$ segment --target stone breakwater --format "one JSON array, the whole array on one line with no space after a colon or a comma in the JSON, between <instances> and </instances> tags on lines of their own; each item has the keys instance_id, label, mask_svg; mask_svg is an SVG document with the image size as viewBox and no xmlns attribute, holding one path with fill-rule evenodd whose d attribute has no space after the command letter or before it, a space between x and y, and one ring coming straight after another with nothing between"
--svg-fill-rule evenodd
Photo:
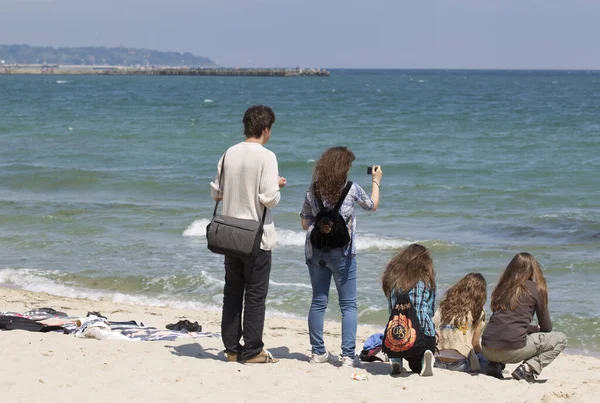
<instances>
[{"instance_id":1,"label":"stone breakwater","mask_svg":"<svg viewBox=\"0 0 600 403\"><path fill-rule=\"evenodd\" d=\"M142 75L181 76L277 76L282 77L305 76L329 76L330 74L326 69L309 69L297 68L293 69L275 68L178 68L168 68L125 71L120 70L112 71L108 71L104 74L111 75Z\"/></svg>"},{"instance_id":2,"label":"stone breakwater","mask_svg":"<svg viewBox=\"0 0 600 403\"><path fill-rule=\"evenodd\" d=\"M0 67L0 74L11 75L9 74L21 75L28 74L32 75L41 74L68 75L100 75L127 76L138 75L161 76L259 76L272 77L329 76L330 72L325 69L319 68L238 68L204 67L193 68L187 67L144 67L136 68L116 66L57 66L53 67L45 66L10 66Z\"/></svg>"}]
</instances>

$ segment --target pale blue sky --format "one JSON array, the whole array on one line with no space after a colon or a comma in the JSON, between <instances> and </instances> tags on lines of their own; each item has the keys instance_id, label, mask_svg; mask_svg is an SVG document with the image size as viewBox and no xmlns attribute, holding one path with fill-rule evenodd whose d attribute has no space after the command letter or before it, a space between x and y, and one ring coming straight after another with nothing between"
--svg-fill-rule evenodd
<instances>
[{"instance_id":1,"label":"pale blue sky","mask_svg":"<svg viewBox=\"0 0 600 403\"><path fill-rule=\"evenodd\" d=\"M600 0L271 0L0 0L0 44L22 43L50 46L125 46L190 52L209 57L225 66L300 67L453 68L600 69Z\"/></svg>"}]
</instances>

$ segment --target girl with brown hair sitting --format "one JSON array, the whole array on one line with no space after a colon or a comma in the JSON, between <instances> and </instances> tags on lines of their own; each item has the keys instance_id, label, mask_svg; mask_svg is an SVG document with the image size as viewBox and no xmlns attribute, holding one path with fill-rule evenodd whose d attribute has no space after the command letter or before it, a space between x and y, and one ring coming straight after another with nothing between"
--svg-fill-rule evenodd
<instances>
[{"instance_id":1,"label":"girl with brown hair sitting","mask_svg":"<svg viewBox=\"0 0 600 403\"><path fill-rule=\"evenodd\" d=\"M492 294L491 303L492 315L490 321L483 334L482 345L483 354L490 360L486 374L502 379L503 364L522 362L512 374L513 379L534 382L544 367L550 364L562 351L567 345L567 338L563 333L553 332L548 306L548 291L547 284L539 264L531 254L524 252L516 255L510 262L501 276ZM531 324L534 312L539 324Z\"/></svg>"},{"instance_id":2,"label":"girl with brown hair sitting","mask_svg":"<svg viewBox=\"0 0 600 403\"><path fill-rule=\"evenodd\" d=\"M487 298L487 284L485 278L480 273L469 273L447 291L436 312L433 320L438 332L439 337L437 346L439 353L435 359L435 367L464 372L472 372L485 371L487 367L487 360L482 353L480 342L482 330L485 325L485 312L483 308Z\"/></svg>"}]
</instances>

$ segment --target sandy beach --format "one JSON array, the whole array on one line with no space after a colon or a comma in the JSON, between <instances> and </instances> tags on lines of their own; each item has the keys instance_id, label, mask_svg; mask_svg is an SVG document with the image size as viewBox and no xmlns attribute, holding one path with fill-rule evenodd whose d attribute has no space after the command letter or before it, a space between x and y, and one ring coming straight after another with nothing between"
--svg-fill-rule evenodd
<instances>
[{"instance_id":1,"label":"sandy beach","mask_svg":"<svg viewBox=\"0 0 600 403\"><path fill-rule=\"evenodd\" d=\"M592 402L600 391L600 359L573 355L562 355L543 372L539 383L532 385L510 379L500 380L485 376L436 370L433 378L422 378L414 374L393 378L388 375L389 367L387 363L370 363L359 369L340 368L334 364L308 364L310 348L305 321L268 316L265 327L265 343L280 363L247 365L225 362L221 342L218 338L180 339L173 341L126 341L83 339L59 333L41 333L16 330L0 332L4 366L0 382L3 392L2 402L44 402L57 397L95 402L151 401L283 401L364 402L391 401L400 398L415 401L481 401L482 396L489 402ZM67 313L71 316L85 316L88 311L98 311L113 321L135 320L162 329L168 324L183 319L199 322L207 332L220 332L220 317L219 313L68 298L10 288L0 287L0 311L24 312L35 308L50 307ZM338 323L326 323L326 345L331 352L339 352L340 328ZM357 346L361 347L366 337L379 329L367 326L358 326ZM350 378L353 372L368 375L368 380L359 382ZM508 366L505 376L509 377L514 366Z\"/></svg>"}]
</instances>

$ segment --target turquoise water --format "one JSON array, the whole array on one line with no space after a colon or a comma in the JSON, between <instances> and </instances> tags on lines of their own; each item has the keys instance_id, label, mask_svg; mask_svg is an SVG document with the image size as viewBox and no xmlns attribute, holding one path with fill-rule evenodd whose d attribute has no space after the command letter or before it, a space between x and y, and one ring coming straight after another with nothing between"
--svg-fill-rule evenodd
<instances>
[{"instance_id":1,"label":"turquoise water","mask_svg":"<svg viewBox=\"0 0 600 403\"><path fill-rule=\"evenodd\" d=\"M357 156L350 179L371 190L366 165L383 165L382 202L377 213L358 212L359 315L361 323L385 323L386 304L377 281L388 260L403 246L416 240L432 248L440 294L469 271L480 271L487 277L490 294L499 274L517 251L531 251L543 265L550 288L550 307L556 329L567 332L572 348L600 352L600 309L595 300L600 293L600 157L600 72L390 71L334 70L329 78L0 76L0 282L57 294L137 303L220 309L223 281L222 257L208 253L203 230L213 211L208 185L222 150L243 139L241 117L249 105L262 102L273 107L277 116L269 146L278 156L281 174L289 180L280 205L273 211L280 240L274 258L268 305L270 314L306 317L311 291L303 258L304 237L298 217L314 160L330 145L347 145ZM328 318L339 319L334 290Z\"/></svg>"}]
</instances>

